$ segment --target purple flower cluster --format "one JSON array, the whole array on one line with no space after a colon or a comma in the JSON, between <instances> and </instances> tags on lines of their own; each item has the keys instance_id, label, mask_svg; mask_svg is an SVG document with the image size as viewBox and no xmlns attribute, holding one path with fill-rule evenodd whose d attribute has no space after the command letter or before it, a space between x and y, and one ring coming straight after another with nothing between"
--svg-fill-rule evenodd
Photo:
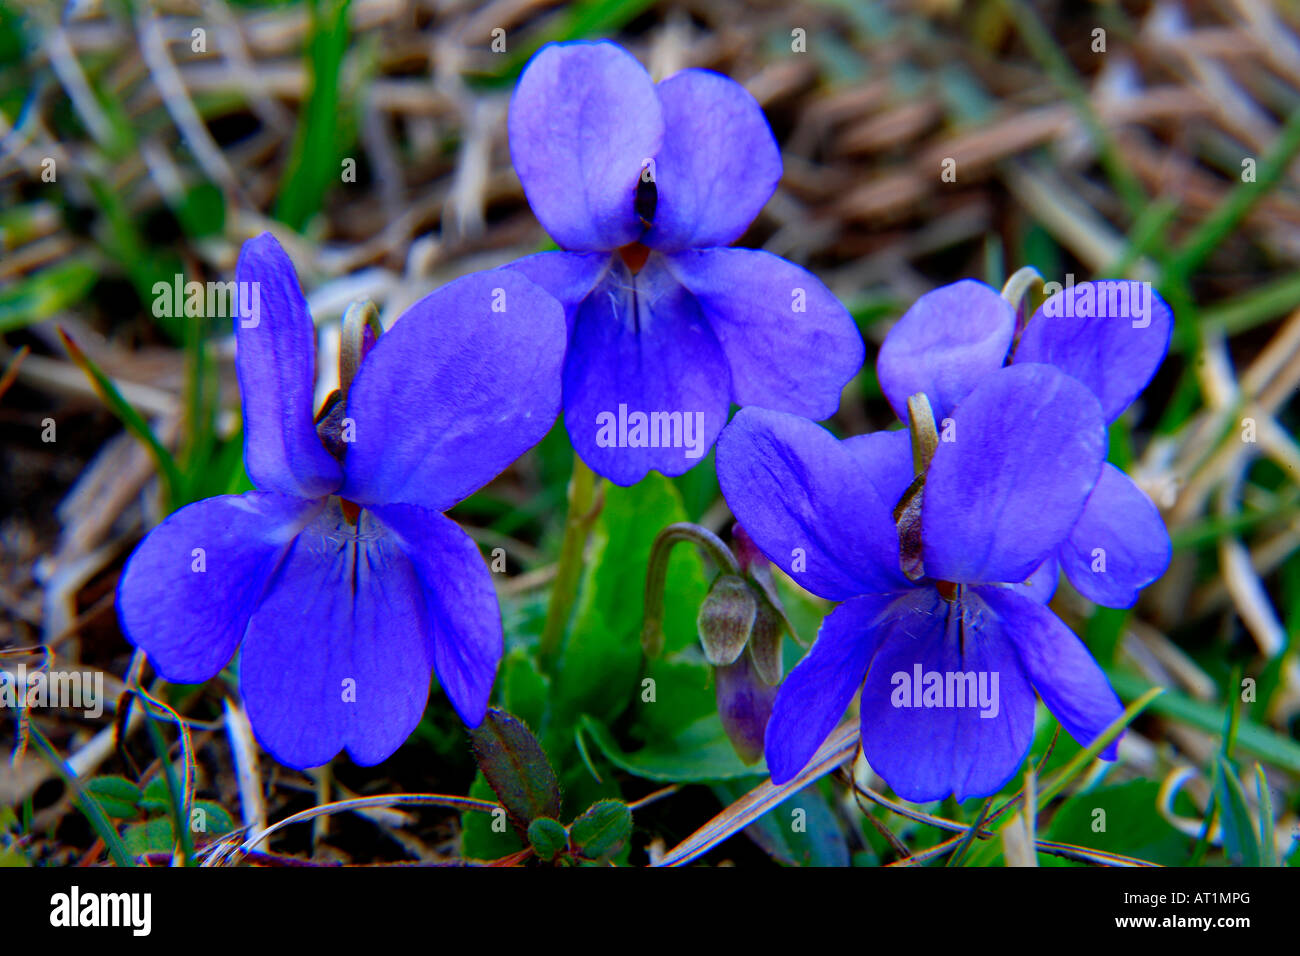
<instances>
[{"instance_id":1,"label":"purple flower cluster","mask_svg":"<svg viewBox=\"0 0 1300 956\"><path fill-rule=\"evenodd\" d=\"M864 361L864 344L846 308L807 270L763 251L732 248L773 193L783 170L779 150L758 103L735 81L692 68L656 83L623 48L604 42L547 45L527 65L510 103L509 147L529 204L560 248L458 280L418 302L370 346L337 397L314 415L315 332L291 262L269 234L245 243L236 280L261 292L235 323L247 471L259 491L191 503L156 527L127 562L117 593L122 628L167 681L207 681L239 654L240 687L257 737L276 759L295 768L323 764L344 748L360 764L382 761L413 731L426 705L431 671L465 724L482 721L503 648L501 618L491 578L473 541L442 513L489 481L544 435L561 409L574 451L598 473L625 486L653 471L680 476L717 444L717 477L732 512L763 554L810 592L841 604L825 619L815 645L776 692L748 695L748 670L726 671L729 728L772 708L768 726L745 730L779 784L797 775L859 692L863 752L898 794L913 801L994 794L1020 767L1032 741L1036 693L1080 744L1090 743L1121 714L1120 702L1081 640L1047 607L1061 573L1097 604L1128 608L1169 563L1170 543L1156 507L1128 477L1107 462L1107 429L1148 383L1167 351L1174 317L1142 283L1082 283L1051 297L1025 325L999 293L978 282L959 282L924 295L893 328L878 354L878 381L906 428L839 440L820 426ZM732 402L743 407L724 430Z\"/></svg>"},{"instance_id":2,"label":"purple flower cluster","mask_svg":"<svg viewBox=\"0 0 1300 956\"><path fill-rule=\"evenodd\" d=\"M1012 354L1015 312L995 291L977 282L959 282L923 296L894 327L879 353L878 377L893 407L906 420L911 396L924 395L941 424L930 459L918 472L908 431L881 432L841 441L808 420L752 407L739 412L718 442L718 478L733 513L767 556L810 592L841 603L826 619L812 650L783 683L766 733L766 757L775 782L787 781L804 766L861 687L861 737L865 757L899 795L915 801L994 794L1018 770L1032 740L1035 689L1073 738L1086 746L1121 713L1120 703L1083 643L1046 607L1061 567L1082 593L1126 607L1169 563L1169 538L1152 503L1122 473L1105 463L1106 424L1126 408L1150 379L1168 347L1172 316L1154 296L1149 321L1131 322L1090 289L1100 306L1078 313L1054 297L1030 320ZM1102 755L1114 759L1114 742Z\"/></svg>"}]
</instances>

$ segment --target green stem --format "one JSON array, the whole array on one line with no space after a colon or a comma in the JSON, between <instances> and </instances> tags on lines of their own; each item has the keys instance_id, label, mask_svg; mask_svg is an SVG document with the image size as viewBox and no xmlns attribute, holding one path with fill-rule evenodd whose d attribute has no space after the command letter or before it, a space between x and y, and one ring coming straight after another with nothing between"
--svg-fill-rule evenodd
<instances>
[{"instance_id":1,"label":"green stem","mask_svg":"<svg viewBox=\"0 0 1300 956\"><path fill-rule=\"evenodd\" d=\"M584 553L588 535L599 509L596 499L596 476L575 452L573 470L568 489L568 507L565 529L555 578L545 621L539 644L539 661L543 672L551 672L558 657L576 598L583 568Z\"/></svg>"},{"instance_id":2,"label":"green stem","mask_svg":"<svg viewBox=\"0 0 1300 956\"><path fill-rule=\"evenodd\" d=\"M659 533L653 543L648 561L642 635L642 647L647 657L654 658L662 652L664 638L662 627L665 583L670 553L675 544L686 541L691 542L708 554L721 573L737 575L742 571L732 552L721 539L706 528L686 522L679 522L668 526Z\"/></svg>"}]
</instances>

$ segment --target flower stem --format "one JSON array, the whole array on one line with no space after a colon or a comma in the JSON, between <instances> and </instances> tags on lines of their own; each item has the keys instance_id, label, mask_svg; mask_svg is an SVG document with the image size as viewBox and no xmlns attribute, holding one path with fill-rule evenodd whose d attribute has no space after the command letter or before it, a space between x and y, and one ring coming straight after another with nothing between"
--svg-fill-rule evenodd
<instances>
[{"instance_id":1,"label":"flower stem","mask_svg":"<svg viewBox=\"0 0 1300 956\"><path fill-rule=\"evenodd\" d=\"M575 452L573 470L568 489L568 507L564 535L549 605L539 644L539 662L543 672L551 673L560 652L580 582L587 538L602 503L597 494L596 476Z\"/></svg>"},{"instance_id":2,"label":"flower stem","mask_svg":"<svg viewBox=\"0 0 1300 956\"><path fill-rule=\"evenodd\" d=\"M662 628L665 583L670 552L675 544L684 541L692 542L709 555L721 573L736 575L742 572L733 553L720 538L705 528L685 522L668 525L654 540L648 561L644 607L642 646L647 657L657 657L662 651L664 639Z\"/></svg>"}]
</instances>

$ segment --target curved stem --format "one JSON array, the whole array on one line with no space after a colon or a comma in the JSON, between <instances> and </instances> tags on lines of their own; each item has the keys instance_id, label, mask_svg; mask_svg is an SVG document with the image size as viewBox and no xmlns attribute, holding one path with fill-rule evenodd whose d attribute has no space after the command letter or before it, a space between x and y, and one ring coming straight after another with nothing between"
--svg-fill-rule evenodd
<instances>
[{"instance_id":1,"label":"curved stem","mask_svg":"<svg viewBox=\"0 0 1300 956\"><path fill-rule=\"evenodd\" d=\"M539 660L542 671L549 673L558 657L576 598L583 567L585 547L590 529L599 511L600 504L596 499L596 476L575 452L573 470L568 489L568 509L563 540L547 613L539 644Z\"/></svg>"},{"instance_id":2,"label":"curved stem","mask_svg":"<svg viewBox=\"0 0 1300 956\"><path fill-rule=\"evenodd\" d=\"M651 548L647 569L642 636L642 647L647 657L656 657L662 650L664 639L662 628L663 610L663 595L669 556L673 546L681 541L690 541L706 553L722 573L741 574L740 566L732 552L720 538L708 529L685 521L666 526L657 536Z\"/></svg>"}]
</instances>

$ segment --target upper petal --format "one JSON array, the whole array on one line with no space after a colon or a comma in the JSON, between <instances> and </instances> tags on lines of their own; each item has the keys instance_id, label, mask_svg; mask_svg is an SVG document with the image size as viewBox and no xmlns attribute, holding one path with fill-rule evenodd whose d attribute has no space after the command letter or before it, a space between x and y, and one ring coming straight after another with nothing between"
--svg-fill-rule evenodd
<instances>
[{"instance_id":1,"label":"upper petal","mask_svg":"<svg viewBox=\"0 0 1300 956\"><path fill-rule=\"evenodd\" d=\"M1062 565L1072 584L1088 599L1107 607L1126 608L1136 603L1138 592L1161 576L1168 567L1171 557L1171 542L1159 511L1143 491L1123 472L1107 463L1068 539L1060 550Z\"/></svg>"},{"instance_id":2,"label":"upper petal","mask_svg":"<svg viewBox=\"0 0 1300 956\"><path fill-rule=\"evenodd\" d=\"M441 687L464 723L473 728L482 722L503 650L503 636L500 610L491 575L474 541L450 519L438 513L406 504L375 507L375 514L397 540L415 569L425 600L433 643L433 662Z\"/></svg>"},{"instance_id":3,"label":"upper petal","mask_svg":"<svg viewBox=\"0 0 1300 956\"><path fill-rule=\"evenodd\" d=\"M686 69L660 82L656 87L663 114L663 139L655 158L657 205L653 226L646 235L645 244L664 251L729 245L740 237L772 195L783 173L780 152L760 105L742 85L719 73L702 69Z\"/></svg>"},{"instance_id":4,"label":"upper petal","mask_svg":"<svg viewBox=\"0 0 1300 956\"><path fill-rule=\"evenodd\" d=\"M845 439L842 444L857 460L864 469L883 502L892 509L901 499L915 477L910 435L906 429L888 431L879 431Z\"/></svg>"},{"instance_id":5,"label":"upper petal","mask_svg":"<svg viewBox=\"0 0 1300 956\"><path fill-rule=\"evenodd\" d=\"M1015 362L1051 363L1086 384L1100 400L1107 422L1117 418L1148 384L1168 350L1173 328L1173 311L1148 283L1124 279L1080 283L1056 293L1042 304L1027 325L1015 352Z\"/></svg>"},{"instance_id":6,"label":"upper petal","mask_svg":"<svg viewBox=\"0 0 1300 956\"><path fill-rule=\"evenodd\" d=\"M890 507L881 499L866 470L849 450L826 430L804 418L751 406L740 411L726 428L718 443L717 472L721 489L731 511L765 555L805 589L833 601L865 594L892 592L909 586L899 567L899 543Z\"/></svg>"},{"instance_id":7,"label":"upper petal","mask_svg":"<svg viewBox=\"0 0 1300 956\"><path fill-rule=\"evenodd\" d=\"M270 232L243 243L236 269L238 314L235 324L237 345L236 361L244 421L244 455L248 475L259 488L307 498L327 494L339 487L341 468L319 440L314 423L313 399L316 374L316 352L314 328L291 261Z\"/></svg>"},{"instance_id":8,"label":"upper petal","mask_svg":"<svg viewBox=\"0 0 1300 956\"><path fill-rule=\"evenodd\" d=\"M415 303L379 339L364 361L349 394L347 414L353 421L353 441L347 452L342 496L362 504L403 502L443 511L487 483L545 435L558 413L566 331L561 308L554 298L515 271L502 269L472 274L455 281Z\"/></svg>"},{"instance_id":9,"label":"upper petal","mask_svg":"<svg viewBox=\"0 0 1300 956\"><path fill-rule=\"evenodd\" d=\"M994 615L1000 619L1007 637L1044 703L1079 745L1086 747L1123 713L1123 707L1103 672L1084 644L1050 609L1006 588L982 587L976 589ZM1100 755L1102 759L1115 760L1118 743L1116 739Z\"/></svg>"},{"instance_id":10,"label":"upper petal","mask_svg":"<svg viewBox=\"0 0 1300 956\"><path fill-rule=\"evenodd\" d=\"M1015 329L1015 312L1000 294L982 282L966 279L933 290L920 297L892 327L883 342L876 362L880 386L900 420L908 421L907 398L917 393L926 393L938 422L943 420L985 375L1003 366Z\"/></svg>"},{"instance_id":11,"label":"upper petal","mask_svg":"<svg viewBox=\"0 0 1300 956\"><path fill-rule=\"evenodd\" d=\"M348 523L336 505L323 512L295 541L266 595L249 622L241 656L240 679L250 721L258 740L278 762L298 769L322 765L345 747L355 762L370 766L390 756L417 726L427 701L433 647L420 584L410 560L396 541L364 510L355 526Z\"/></svg>"},{"instance_id":12,"label":"upper petal","mask_svg":"<svg viewBox=\"0 0 1300 956\"><path fill-rule=\"evenodd\" d=\"M986 376L952 413L951 429L945 429L928 470L922 506L923 563L931 578L964 583L1023 582L1068 535L1098 477L1106 448L1106 434L1098 403L1086 386L1050 366L1025 364L999 369Z\"/></svg>"},{"instance_id":13,"label":"upper petal","mask_svg":"<svg viewBox=\"0 0 1300 956\"><path fill-rule=\"evenodd\" d=\"M661 257L654 255L635 277L618 262L579 307L563 372L565 424L575 451L593 470L619 485L632 485L653 469L668 475L681 475L699 462L710 449L727 418L731 383L722 350L696 302L663 266Z\"/></svg>"},{"instance_id":14,"label":"upper petal","mask_svg":"<svg viewBox=\"0 0 1300 956\"><path fill-rule=\"evenodd\" d=\"M211 679L230 660L273 573L297 533L322 508L322 502L265 492L253 492L238 496L224 496L197 501L178 510L150 532L128 560L118 583L116 604L124 635L135 645L145 651L155 671L168 682L197 683Z\"/></svg>"},{"instance_id":15,"label":"upper petal","mask_svg":"<svg viewBox=\"0 0 1300 956\"><path fill-rule=\"evenodd\" d=\"M864 344L850 313L820 280L807 271L768 252L743 249L712 249L682 252L665 258L668 269L694 297L721 345L731 371L732 397L739 406L756 405L820 420L830 417L839 407L842 389L863 366Z\"/></svg>"},{"instance_id":16,"label":"upper petal","mask_svg":"<svg viewBox=\"0 0 1300 956\"><path fill-rule=\"evenodd\" d=\"M786 678L780 687L766 733L765 752L773 783L779 785L794 777L806 764L834 728L863 681L876 646L875 633L876 621L896 599L897 595L871 595L851 599L840 605L824 619L813 647Z\"/></svg>"},{"instance_id":17,"label":"upper petal","mask_svg":"<svg viewBox=\"0 0 1300 956\"><path fill-rule=\"evenodd\" d=\"M901 798L919 802L943 799L951 794L957 800L993 795L1005 785L1023 763L1033 737L1034 694L1003 626L976 597L947 603L931 588L919 588L891 608L891 613L876 625L877 650L864 684L860 703L863 753L870 765Z\"/></svg>"},{"instance_id":18,"label":"upper petal","mask_svg":"<svg viewBox=\"0 0 1300 956\"><path fill-rule=\"evenodd\" d=\"M658 152L664 130L660 102L649 74L629 52L609 41L548 44L542 47L525 67L511 99L508 121L509 146L514 166L534 214L559 245L570 250L613 250L638 238L643 228L634 206L642 168Z\"/></svg>"}]
</instances>

